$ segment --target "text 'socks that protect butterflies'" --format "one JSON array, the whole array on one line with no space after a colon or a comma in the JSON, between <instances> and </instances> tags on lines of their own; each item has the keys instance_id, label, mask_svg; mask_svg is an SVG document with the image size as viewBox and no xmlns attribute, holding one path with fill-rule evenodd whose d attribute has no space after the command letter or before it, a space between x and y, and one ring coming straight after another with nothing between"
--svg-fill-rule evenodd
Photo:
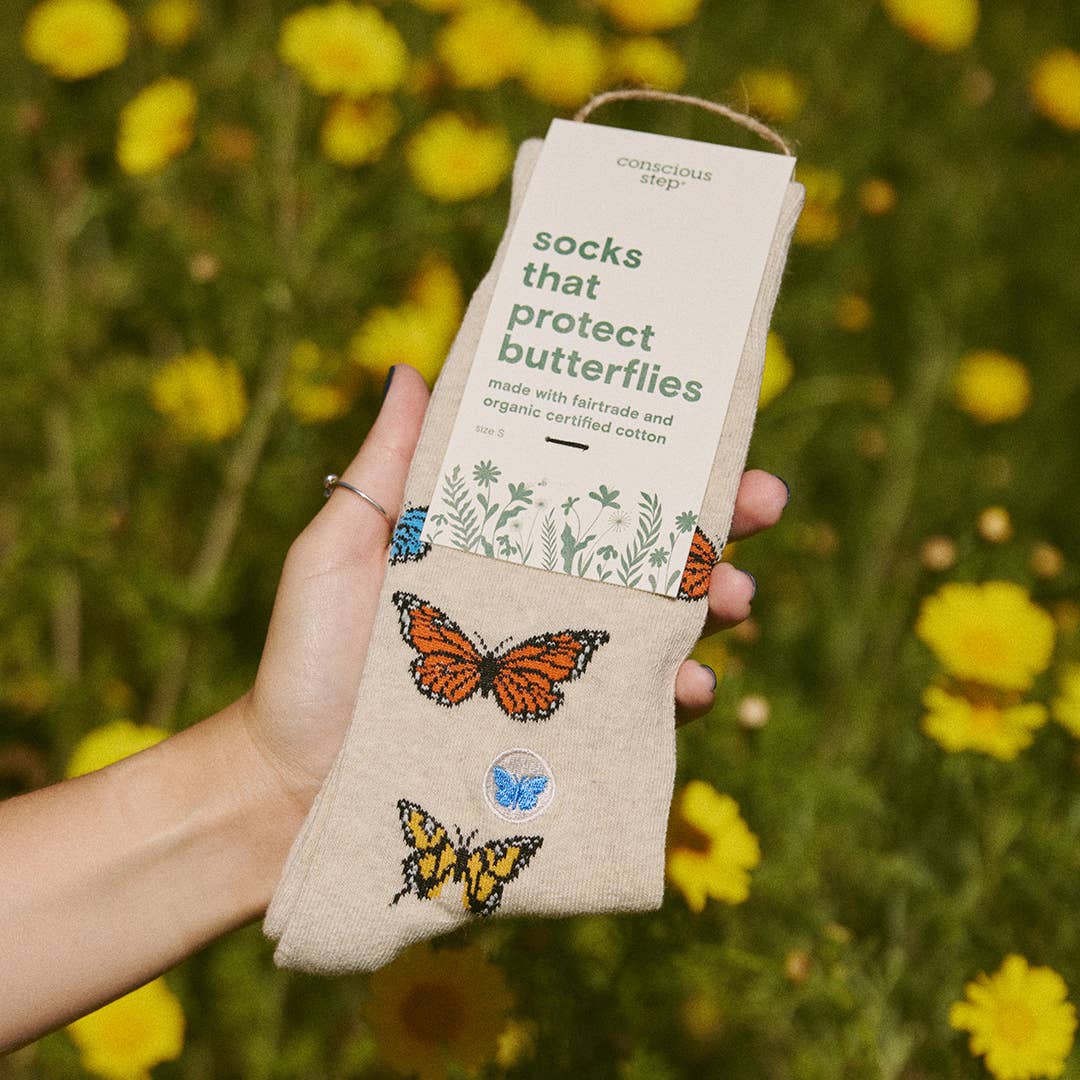
<instances>
[{"instance_id":1,"label":"text 'socks that protect butterflies'","mask_svg":"<svg viewBox=\"0 0 1080 1080\"><path fill-rule=\"evenodd\" d=\"M610 640L606 630L564 630L539 634L514 645L490 651L474 643L444 611L409 592L395 591L392 599L399 612L402 639L417 653L409 668L419 692L446 707L455 707L479 692L481 697L492 697L504 714L519 721L536 721L548 719L563 702L562 685L580 677L599 648Z\"/></svg>"}]
</instances>

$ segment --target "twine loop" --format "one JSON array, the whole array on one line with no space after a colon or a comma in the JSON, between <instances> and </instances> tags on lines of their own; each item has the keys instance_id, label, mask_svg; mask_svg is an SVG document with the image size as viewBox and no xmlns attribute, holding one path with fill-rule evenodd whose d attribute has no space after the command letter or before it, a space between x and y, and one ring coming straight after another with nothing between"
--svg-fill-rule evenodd
<instances>
[{"instance_id":1,"label":"twine loop","mask_svg":"<svg viewBox=\"0 0 1080 1080\"><path fill-rule=\"evenodd\" d=\"M693 96L643 88L606 91L594 96L574 115L573 120L583 122L598 108L611 102L630 100L646 100L695 106L725 118L758 136L778 149L787 156L795 156L788 142L771 127L754 117L718 102Z\"/></svg>"}]
</instances>

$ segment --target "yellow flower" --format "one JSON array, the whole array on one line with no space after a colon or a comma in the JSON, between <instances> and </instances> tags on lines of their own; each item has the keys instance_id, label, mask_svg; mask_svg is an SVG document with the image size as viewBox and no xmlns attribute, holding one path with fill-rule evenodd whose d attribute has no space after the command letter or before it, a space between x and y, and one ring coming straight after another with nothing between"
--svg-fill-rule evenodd
<instances>
[{"instance_id":1,"label":"yellow flower","mask_svg":"<svg viewBox=\"0 0 1080 1080\"><path fill-rule=\"evenodd\" d=\"M228 360L219 359L205 349L200 349L172 359L155 374L152 384L152 401L157 411L169 419L181 437L188 440L220 441L234 435L241 427L248 408L242 375L235 364Z\"/></svg>"},{"instance_id":2,"label":"yellow flower","mask_svg":"<svg viewBox=\"0 0 1080 1080\"><path fill-rule=\"evenodd\" d=\"M442 112L430 118L411 138L406 149L406 157L414 182L419 190L433 199L443 202L457 202L489 194L497 188L509 171L512 163L512 149L508 136L502 128L471 123L459 115L451 112Z\"/></svg>"},{"instance_id":3,"label":"yellow flower","mask_svg":"<svg viewBox=\"0 0 1080 1080\"><path fill-rule=\"evenodd\" d=\"M70 1024L66 1030L78 1048L85 1069L109 1080L149 1080L149 1070L159 1062L175 1060L182 1052L185 1020L181 1004L162 978L158 978Z\"/></svg>"},{"instance_id":4,"label":"yellow flower","mask_svg":"<svg viewBox=\"0 0 1080 1080\"><path fill-rule=\"evenodd\" d=\"M419 306L448 339L456 332L464 312L464 299L460 281L452 266L442 256L428 255L407 288L408 299Z\"/></svg>"},{"instance_id":5,"label":"yellow flower","mask_svg":"<svg viewBox=\"0 0 1080 1080\"><path fill-rule=\"evenodd\" d=\"M625 29L640 33L668 30L688 23L694 19L701 5L701 0L599 0L599 6L618 24Z\"/></svg>"},{"instance_id":6,"label":"yellow flower","mask_svg":"<svg viewBox=\"0 0 1080 1080\"><path fill-rule=\"evenodd\" d=\"M561 108L574 108L590 97L596 90L603 79L605 68L605 56L600 42L592 32L582 26L562 26L545 29L538 38L522 77L524 87L536 99Z\"/></svg>"},{"instance_id":7,"label":"yellow flower","mask_svg":"<svg viewBox=\"0 0 1080 1080\"><path fill-rule=\"evenodd\" d=\"M946 583L933 595L923 600L915 628L918 637L931 648L949 673L960 679L970 680L1006 690L1028 690L1037 674L1045 670L1049 664L1054 646L1055 626L1049 614L1030 600L1027 590L1010 581L991 581L979 584Z\"/></svg>"},{"instance_id":8,"label":"yellow flower","mask_svg":"<svg viewBox=\"0 0 1080 1080\"><path fill-rule=\"evenodd\" d=\"M1030 81L1030 95L1036 110L1068 131L1080 131L1080 53L1066 47L1058 47L1042 56L1033 69Z\"/></svg>"},{"instance_id":9,"label":"yellow flower","mask_svg":"<svg viewBox=\"0 0 1080 1080\"><path fill-rule=\"evenodd\" d=\"M764 408L783 392L791 381L794 371L793 365L782 338L775 332L769 331L767 338L764 366L758 406L759 409Z\"/></svg>"},{"instance_id":10,"label":"yellow flower","mask_svg":"<svg viewBox=\"0 0 1080 1080\"><path fill-rule=\"evenodd\" d=\"M953 378L952 388L956 405L978 422L985 424L999 423L1017 418L1025 412L1030 404L1032 388L1026 367L1014 358L993 350L977 350L962 357Z\"/></svg>"},{"instance_id":11,"label":"yellow flower","mask_svg":"<svg viewBox=\"0 0 1080 1080\"><path fill-rule=\"evenodd\" d=\"M22 42L25 53L33 61L47 68L51 74L66 80L76 80L95 75L120 64L126 55L130 26L124 11L112 0L45 0L31 11L24 26Z\"/></svg>"},{"instance_id":12,"label":"yellow flower","mask_svg":"<svg viewBox=\"0 0 1080 1080\"><path fill-rule=\"evenodd\" d=\"M455 12L460 10L469 4L473 0L412 0L417 6L431 12L443 14Z\"/></svg>"},{"instance_id":13,"label":"yellow flower","mask_svg":"<svg viewBox=\"0 0 1080 1080\"><path fill-rule=\"evenodd\" d=\"M499 1035L495 1057L495 1062L501 1069L511 1069L535 1057L536 1047L536 1024L531 1022L518 1020L511 1020Z\"/></svg>"},{"instance_id":14,"label":"yellow flower","mask_svg":"<svg viewBox=\"0 0 1080 1080\"><path fill-rule=\"evenodd\" d=\"M472 1074L493 1057L514 1001L501 969L487 960L478 946L436 949L426 942L404 951L391 964L372 974L366 1012L382 1060L401 1073L418 1076L420 1080L446 1080L450 1061Z\"/></svg>"},{"instance_id":15,"label":"yellow flower","mask_svg":"<svg viewBox=\"0 0 1080 1080\"><path fill-rule=\"evenodd\" d=\"M307 6L289 16L283 23L278 49L281 60L295 68L313 90L323 95L338 94L353 98L389 92L400 85L406 74L409 59L405 44L395 27L387 21L377 9L369 5L358 6L343 0L336 1L323 6Z\"/></svg>"},{"instance_id":16,"label":"yellow flower","mask_svg":"<svg viewBox=\"0 0 1080 1080\"><path fill-rule=\"evenodd\" d=\"M948 751L977 750L1004 761L1012 761L1033 742L1032 732L1047 721L1047 711L1042 704L1000 704L989 694L979 694L977 700L950 694L935 685L924 692L923 703L928 711L922 722L922 730Z\"/></svg>"},{"instance_id":17,"label":"yellow flower","mask_svg":"<svg viewBox=\"0 0 1080 1080\"><path fill-rule=\"evenodd\" d=\"M302 340L295 345L291 353L283 388L284 401L296 417L306 423L328 422L345 414L351 403L349 388L342 382L343 366L341 359L320 349L314 341Z\"/></svg>"},{"instance_id":18,"label":"yellow flower","mask_svg":"<svg viewBox=\"0 0 1080 1080\"><path fill-rule=\"evenodd\" d=\"M147 12L145 19L149 35L157 44L167 47L181 47L191 38L200 20L200 11L196 0L155 0Z\"/></svg>"},{"instance_id":19,"label":"yellow flower","mask_svg":"<svg viewBox=\"0 0 1080 1080\"><path fill-rule=\"evenodd\" d=\"M882 5L889 18L912 38L940 52L954 52L967 46L973 38L979 21L979 0L882 0Z\"/></svg>"},{"instance_id":20,"label":"yellow flower","mask_svg":"<svg viewBox=\"0 0 1080 1080\"><path fill-rule=\"evenodd\" d=\"M193 141L197 102L194 89L188 81L173 77L163 77L146 87L124 106L120 113L116 152L118 162L123 170L132 175L145 175L160 171L175 157L187 149Z\"/></svg>"},{"instance_id":21,"label":"yellow flower","mask_svg":"<svg viewBox=\"0 0 1080 1080\"><path fill-rule=\"evenodd\" d=\"M668 838L667 876L681 890L688 905L694 912L702 912L709 897L733 904L746 900L749 894L750 877L748 871L760 863L760 848L758 840L740 816L738 804L729 796L720 794L705 781L692 780L682 789L674 803Z\"/></svg>"},{"instance_id":22,"label":"yellow flower","mask_svg":"<svg viewBox=\"0 0 1080 1080\"><path fill-rule=\"evenodd\" d=\"M868 301L862 296L858 294L843 294L838 298L835 317L838 327L848 332L857 333L867 328L873 320L873 311Z\"/></svg>"},{"instance_id":23,"label":"yellow flower","mask_svg":"<svg viewBox=\"0 0 1080 1080\"><path fill-rule=\"evenodd\" d=\"M988 977L984 972L965 986L966 1001L953 1002L949 1014L950 1027L970 1033L969 1048L972 1055L983 1055L986 1068L999 1080L1033 1080L1040 1077L1060 1077L1071 1049L1077 1024L1075 1007L1067 1000L1067 987L1061 976L1050 967L1030 967L1026 958L1016 954L1008 954L997 972Z\"/></svg>"},{"instance_id":24,"label":"yellow flower","mask_svg":"<svg viewBox=\"0 0 1080 1080\"><path fill-rule=\"evenodd\" d=\"M737 89L745 99L749 110L769 120L780 123L792 120L800 113L805 103L805 89L791 72L782 68L761 68L742 72L737 82Z\"/></svg>"},{"instance_id":25,"label":"yellow flower","mask_svg":"<svg viewBox=\"0 0 1080 1080\"><path fill-rule=\"evenodd\" d=\"M535 46L541 26L533 11L517 0L483 0L467 6L444 26L437 38L436 52L454 84L464 88L489 89L522 72Z\"/></svg>"},{"instance_id":26,"label":"yellow flower","mask_svg":"<svg viewBox=\"0 0 1080 1080\"><path fill-rule=\"evenodd\" d=\"M320 136L321 149L328 160L343 166L356 166L378 160L400 126L400 116L392 103L384 98L371 98L362 102L339 99L330 104L323 121Z\"/></svg>"},{"instance_id":27,"label":"yellow flower","mask_svg":"<svg viewBox=\"0 0 1080 1080\"><path fill-rule=\"evenodd\" d=\"M895 208L897 196L895 189L891 183L881 178L872 177L863 182L860 186L858 192L859 203L865 212L874 216L881 216L889 213Z\"/></svg>"},{"instance_id":28,"label":"yellow flower","mask_svg":"<svg viewBox=\"0 0 1080 1080\"><path fill-rule=\"evenodd\" d=\"M1059 674L1059 694L1051 701L1054 718L1076 736L1080 738L1080 663L1072 663L1065 666Z\"/></svg>"},{"instance_id":29,"label":"yellow flower","mask_svg":"<svg viewBox=\"0 0 1080 1080\"><path fill-rule=\"evenodd\" d=\"M608 57L607 81L612 84L628 84L642 85L661 90L675 91L683 84L686 74L686 66L679 52L667 42L655 37L636 37L615 42L610 49Z\"/></svg>"},{"instance_id":30,"label":"yellow flower","mask_svg":"<svg viewBox=\"0 0 1080 1080\"><path fill-rule=\"evenodd\" d=\"M840 219L837 207L844 186L842 177L834 170L808 165L798 165L797 178L806 188L805 203L795 228L794 239L798 242L810 245L822 245L832 243L839 235Z\"/></svg>"},{"instance_id":31,"label":"yellow flower","mask_svg":"<svg viewBox=\"0 0 1080 1080\"><path fill-rule=\"evenodd\" d=\"M103 768L115 762L153 746L167 737L169 733L163 729L149 725L137 725L130 720L118 719L105 724L88 733L78 742L73 751L66 770L67 777L80 776Z\"/></svg>"}]
</instances>

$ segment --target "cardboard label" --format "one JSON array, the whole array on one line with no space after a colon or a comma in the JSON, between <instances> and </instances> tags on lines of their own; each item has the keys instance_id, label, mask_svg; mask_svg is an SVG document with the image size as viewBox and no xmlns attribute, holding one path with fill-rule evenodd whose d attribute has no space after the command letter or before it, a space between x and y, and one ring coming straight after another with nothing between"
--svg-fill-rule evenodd
<instances>
[{"instance_id":1,"label":"cardboard label","mask_svg":"<svg viewBox=\"0 0 1080 1080\"><path fill-rule=\"evenodd\" d=\"M677 593L783 200L795 163L791 157L556 119L549 131L516 221L424 525L422 539L489 557L669 595Z\"/></svg>"}]
</instances>

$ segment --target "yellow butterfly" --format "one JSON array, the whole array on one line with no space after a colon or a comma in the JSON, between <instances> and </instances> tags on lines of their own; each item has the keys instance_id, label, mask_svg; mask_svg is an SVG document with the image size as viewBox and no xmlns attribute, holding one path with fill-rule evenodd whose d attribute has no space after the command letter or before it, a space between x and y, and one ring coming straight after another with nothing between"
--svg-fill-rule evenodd
<instances>
[{"instance_id":1,"label":"yellow butterfly","mask_svg":"<svg viewBox=\"0 0 1080 1080\"><path fill-rule=\"evenodd\" d=\"M420 900L437 897L447 881L463 881L462 906L475 915L488 916L498 909L505 887L531 860L544 841L538 836L520 836L491 840L475 848L469 846L478 829L464 837L456 826L457 845L452 842L446 828L416 803L402 799L396 803L405 841L410 850L401 863L405 886L390 902L394 905L403 896L414 891Z\"/></svg>"}]
</instances>

